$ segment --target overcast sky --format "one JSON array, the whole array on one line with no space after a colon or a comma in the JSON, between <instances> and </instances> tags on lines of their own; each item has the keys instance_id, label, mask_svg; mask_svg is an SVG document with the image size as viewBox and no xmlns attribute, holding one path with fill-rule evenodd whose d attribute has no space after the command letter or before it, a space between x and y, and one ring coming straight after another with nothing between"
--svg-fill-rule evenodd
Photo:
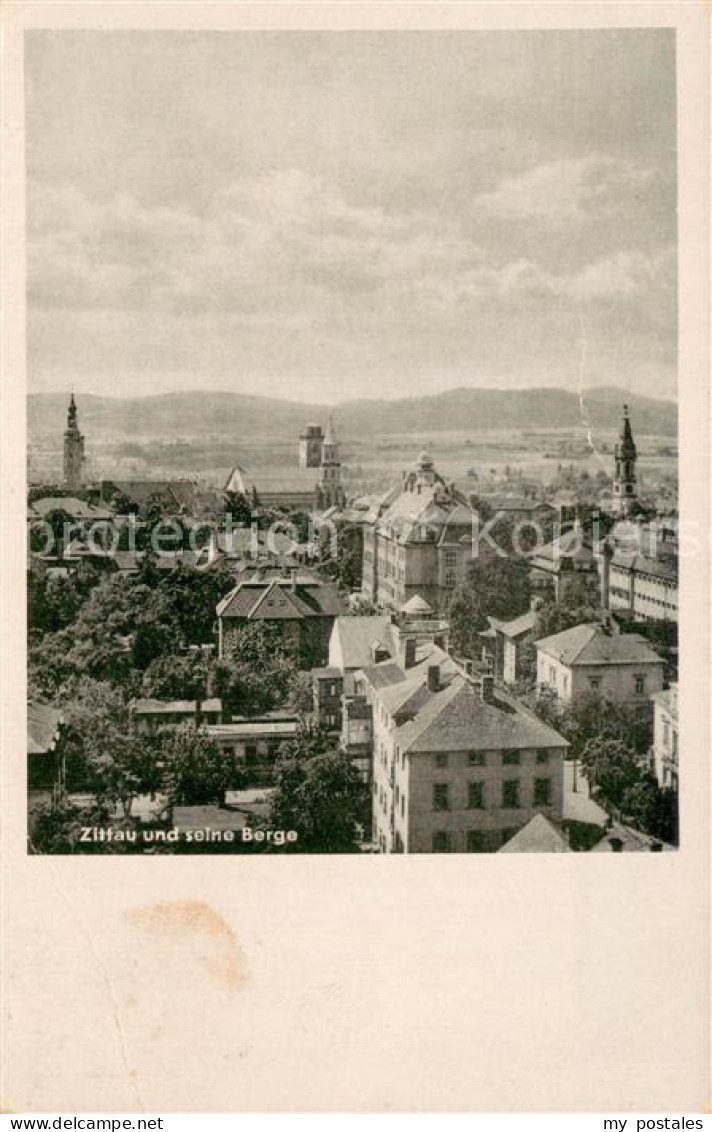
<instances>
[{"instance_id":1,"label":"overcast sky","mask_svg":"<svg viewBox=\"0 0 712 1132\"><path fill-rule=\"evenodd\" d=\"M212 388L316 400L429 393L453 386L578 385L619 385L639 393L672 397L676 391L676 167L674 34L669 30L636 31L303 33L32 31L26 35L29 388L130 395L178 389Z\"/></svg>"}]
</instances>

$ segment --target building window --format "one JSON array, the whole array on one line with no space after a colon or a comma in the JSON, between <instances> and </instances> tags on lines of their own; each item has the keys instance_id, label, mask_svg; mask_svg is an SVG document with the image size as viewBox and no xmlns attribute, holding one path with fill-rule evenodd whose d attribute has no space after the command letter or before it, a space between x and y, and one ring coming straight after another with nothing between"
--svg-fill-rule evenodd
<instances>
[{"instance_id":1,"label":"building window","mask_svg":"<svg viewBox=\"0 0 712 1132\"><path fill-rule=\"evenodd\" d=\"M551 782L550 778L534 778L534 805L549 805L551 801Z\"/></svg>"},{"instance_id":2,"label":"building window","mask_svg":"<svg viewBox=\"0 0 712 1132\"><path fill-rule=\"evenodd\" d=\"M670 726L668 721L666 720L663 725L663 742L665 747L669 747L670 743Z\"/></svg>"},{"instance_id":3,"label":"building window","mask_svg":"<svg viewBox=\"0 0 712 1132\"><path fill-rule=\"evenodd\" d=\"M635 681L635 695L645 695L645 676L640 675L636 675L634 679Z\"/></svg>"},{"instance_id":4,"label":"building window","mask_svg":"<svg viewBox=\"0 0 712 1132\"><path fill-rule=\"evenodd\" d=\"M504 750L502 753L502 765L520 765L520 750Z\"/></svg>"},{"instance_id":5,"label":"building window","mask_svg":"<svg viewBox=\"0 0 712 1132\"><path fill-rule=\"evenodd\" d=\"M451 845L450 842L450 835L446 832L440 831L433 834L432 843L432 849L434 853L450 852Z\"/></svg>"},{"instance_id":6,"label":"building window","mask_svg":"<svg viewBox=\"0 0 712 1132\"><path fill-rule=\"evenodd\" d=\"M457 562L457 555L455 551L446 551L444 555L444 564L447 569L452 569L456 568Z\"/></svg>"},{"instance_id":7,"label":"building window","mask_svg":"<svg viewBox=\"0 0 712 1132\"><path fill-rule=\"evenodd\" d=\"M433 784L433 809L436 811L444 811L449 809L449 789L447 784Z\"/></svg>"},{"instance_id":8,"label":"building window","mask_svg":"<svg viewBox=\"0 0 712 1132\"><path fill-rule=\"evenodd\" d=\"M435 755L435 763L436 767L443 768L448 766L448 753L439 753Z\"/></svg>"},{"instance_id":9,"label":"building window","mask_svg":"<svg viewBox=\"0 0 712 1132\"><path fill-rule=\"evenodd\" d=\"M601 676L593 676L589 678L589 684L592 691L599 691L601 684Z\"/></svg>"},{"instance_id":10,"label":"building window","mask_svg":"<svg viewBox=\"0 0 712 1132\"><path fill-rule=\"evenodd\" d=\"M504 781L502 785L502 806L505 808L519 808L520 804L519 798L520 784L518 779Z\"/></svg>"},{"instance_id":11,"label":"building window","mask_svg":"<svg viewBox=\"0 0 712 1132\"><path fill-rule=\"evenodd\" d=\"M480 781L478 782L470 782L468 785L468 807L472 809L484 808L484 783Z\"/></svg>"},{"instance_id":12,"label":"building window","mask_svg":"<svg viewBox=\"0 0 712 1132\"><path fill-rule=\"evenodd\" d=\"M467 833L467 852L485 852L485 841L483 831L475 830L469 830Z\"/></svg>"},{"instance_id":13,"label":"building window","mask_svg":"<svg viewBox=\"0 0 712 1132\"><path fill-rule=\"evenodd\" d=\"M456 574L452 571L448 571L445 576L445 586L449 588L454 588L456 584Z\"/></svg>"},{"instance_id":14,"label":"building window","mask_svg":"<svg viewBox=\"0 0 712 1132\"><path fill-rule=\"evenodd\" d=\"M549 761L549 752L546 750L538 750L536 753L536 764L547 764Z\"/></svg>"},{"instance_id":15,"label":"building window","mask_svg":"<svg viewBox=\"0 0 712 1132\"><path fill-rule=\"evenodd\" d=\"M483 767L486 766L486 753L483 751L470 751L468 755L468 760L469 766Z\"/></svg>"}]
</instances>

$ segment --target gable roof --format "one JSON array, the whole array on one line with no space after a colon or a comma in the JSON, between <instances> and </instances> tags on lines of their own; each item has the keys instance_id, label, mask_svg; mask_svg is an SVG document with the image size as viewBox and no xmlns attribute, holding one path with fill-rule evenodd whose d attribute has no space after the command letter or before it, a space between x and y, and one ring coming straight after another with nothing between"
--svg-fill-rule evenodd
<instances>
[{"instance_id":1,"label":"gable roof","mask_svg":"<svg viewBox=\"0 0 712 1132\"><path fill-rule=\"evenodd\" d=\"M567 665L636 664L665 663L640 635L623 633L609 636L598 624L582 624L535 642L537 649Z\"/></svg>"},{"instance_id":2,"label":"gable roof","mask_svg":"<svg viewBox=\"0 0 712 1132\"><path fill-rule=\"evenodd\" d=\"M301 583L282 576L263 581L252 579L241 582L217 604L216 613L219 618L248 619L303 619L311 617L336 616L343 611L343 604L337 589L332 583L323 583L316 579Z\"/></svg>"},{"instance_id":3,"label":"gable roof","mask_svg":"<svg viewBox=\"0 0 712 1132\"><path fill-rule=\"evenodd\" d=\"M564 835L542 814L538 813L497 851L501 853L534 852L544 852L559 853L571 851Z\"/></svg>"},{"instance_id":4,"label":"gable roof","mask_svg":"<svg viewBox=\"0 0 712 1132\"><path fill-rule=\"evenodd\" d=\"M489 624L493 629L497 630L510 638L516 637L534 630L536 623L536 613L531 610L510 621L503 621L492 617L488 617Z\"/></svg>"}]
</instances>

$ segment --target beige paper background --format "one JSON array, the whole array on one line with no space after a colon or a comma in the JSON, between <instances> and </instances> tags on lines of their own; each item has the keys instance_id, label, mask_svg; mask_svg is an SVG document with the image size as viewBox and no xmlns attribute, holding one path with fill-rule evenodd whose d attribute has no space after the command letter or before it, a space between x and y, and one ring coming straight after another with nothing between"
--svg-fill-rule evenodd
<instances>
[{"instance_id":1,"label":"beige paper background","mask_svg":"<svg viewBox=\"0 0 712 1132\"><path fill-rule=\"evenodd\" d=\"M680 198L680 427L683 518L698 523L709 539L709 172L708 53L710 8L694 4L292 4L10 3L5 6L3 469L3 770L5 1009L5 1109L17 1112L477 1111L706 1112L709 1102L709 543L682 567L682 846L678 854L649 855L194 859L28 858L25 854L24 522L24 325L22 37L23 27L468 27L677 26Z\"/></svg>"}]
</instances>

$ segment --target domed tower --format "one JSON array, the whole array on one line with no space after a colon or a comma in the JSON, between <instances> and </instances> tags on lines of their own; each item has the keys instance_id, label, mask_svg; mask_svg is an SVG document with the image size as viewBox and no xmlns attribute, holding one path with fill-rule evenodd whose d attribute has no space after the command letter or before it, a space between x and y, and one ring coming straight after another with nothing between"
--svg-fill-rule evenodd
<instances>
[{"instance_id":1,"label":"domed tower","mask_svg":"<svg viewBox=\"0 0 712 1132\"><path fill-rule=\"evenodd\" d=\"M419 454L417 465L417 482L422 486L432 487L435 483L435 468L433 458L426 452L424 451Z\"/></svg>"},{"instance_id":2,"label":"domed tower","mask_svg":"<svg viewBox=\"0 0 712 1132\"><path fill-rule=\"evenodd\" d=\"M624 415L619 440L615 447L615 466L613 492L613 512L619 515L628 515L637 499L636 473L637 452L633 437L629 416L628 406L624 405Z\"/></svg>"},{"instance_id":3,"label":"domed tower","mask_svg":"<svg viewBox=\"0 0 712 1132\"><path fill-rule=\"evenodd\" d=\"M321 478L319 486L319 497L321 505L325 508L343 505L343 491L341 483L341 465L338 442L336 438L331 417L330 416L323 439L321 455Z\"/></svg>"},{"instance_id":4,"label":"domed tower","mask_svg":"<svg viewBox=\"0 0 712 1132\"><path fill-rule=\"evenodd\" d=\"M77 418L77 409L73 392L70 396L67 418L67 427L64 433L63 463L64 471L64 484L73 490L82 486L82 467L85 459L84 450L84 438L79 429Z\"/></svg>"}]
</instances>

